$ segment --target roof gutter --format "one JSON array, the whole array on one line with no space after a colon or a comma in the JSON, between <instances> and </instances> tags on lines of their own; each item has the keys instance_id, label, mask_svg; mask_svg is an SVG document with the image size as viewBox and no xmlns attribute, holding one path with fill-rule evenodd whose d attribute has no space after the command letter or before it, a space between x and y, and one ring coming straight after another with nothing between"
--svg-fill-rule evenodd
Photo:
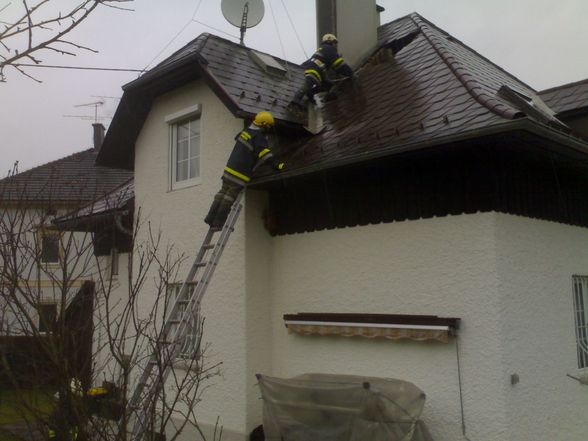
<instances>
[{"instance_id":1,"label":"roof gutter","mask_svg":"<svg viewBox=\"0 0 588 441\"><path fill-rule=\"evenodd\" d=\"M91 231L91 228L96 226L99 224L111 223L114 219L116 227L126 234L132 234L121 224L122 229L118 227L118 223L121 222L121 217L129 214L128 210L123 210L121 211L113 211L100 214L92 214L80 217L61 220L56 219L52 222L61 230L68 231Z\"/></svg>"},{"instance_id":2,"label":"roof gutter","mask_svg":"<svg viewBox=\"0 0 588 441\"><path fill-rule=\"evenodd\" d=\"M389 156L394 156L408 152L475 138L520 130L525 130L569 147L575 152L582 154L588 162L588 143L563 133L557 132L549 127L526 118L520 118L499 125L470 131L438 138L426 141L407 143L395 146L392 153L389 148L382 148L372 151L331 161L327 164L319 164L295 170L282 172L278 174L267 175L256 179L248 186L252 188L258 188L265 184L310 174L321 171L369 161Z\"/></svg>"}]
</instances>

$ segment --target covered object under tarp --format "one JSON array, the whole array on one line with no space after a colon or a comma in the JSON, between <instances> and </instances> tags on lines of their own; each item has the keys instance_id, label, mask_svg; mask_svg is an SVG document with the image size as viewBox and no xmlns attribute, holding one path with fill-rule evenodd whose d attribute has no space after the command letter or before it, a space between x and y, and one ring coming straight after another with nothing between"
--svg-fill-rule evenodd
<instances>
[{"instance_id":1,"label":"covered object under tarp","mask_svg":"<svg viewBox=\"0 0 588 441\"><path fill-rule=\"evenodd\" d=\"M411 383L403 380L328 374L306 374L289 379L282 379L258 374L258 378L263 400L263 424L266 440L283 441L433 441L425 425L420 419L426 397L423 391Z\"/></svg>"}]
</instances>

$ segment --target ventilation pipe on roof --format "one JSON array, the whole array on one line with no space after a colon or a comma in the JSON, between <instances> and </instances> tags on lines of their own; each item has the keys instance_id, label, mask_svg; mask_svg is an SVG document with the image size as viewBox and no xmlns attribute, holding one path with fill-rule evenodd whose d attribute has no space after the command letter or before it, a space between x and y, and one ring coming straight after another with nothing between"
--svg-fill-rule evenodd
<instances>
[{"instance_id":1,"label":"ventilation pipe on roof","mask_svg":"<svg viewBox=\"0 0 588 441\"><path fill-rule=\"evenodd\" d=\"M317 134L321 132L324 126L323 118L321 109L323 104L317 103L319 105L313 106L308 106L308 126L306 127L309 132L313 134ZM320 97L316 97L316 99L320 99Z\"/></svg>"},{"instance_id":2,"label":"ventilation pipe on roof","mask_svg":"<svg viewBox=\"0 0 588 441\"><path fill-rule=\"evenodd\" d=\"M318 45L326 32L336 34L339 42L339 51L350 65L354 66L368 54L377 47L377 29L379 25L379 13L382 8L378 8L375 0L316 0L317 33Z\"/></svg>"},{"instance_id":3,"label":"ventilation pipe on roof","mask_svg":"<svg viewBox=\"0 0 588 441\"><path fill-rule=\"evenodd\" d=\"M105 135L105 128L103 124L99 123L94 123L92 124L93 128L93 143L94 149L95 151L99 151L102 145Z\"/></svg>"}]
</instances>

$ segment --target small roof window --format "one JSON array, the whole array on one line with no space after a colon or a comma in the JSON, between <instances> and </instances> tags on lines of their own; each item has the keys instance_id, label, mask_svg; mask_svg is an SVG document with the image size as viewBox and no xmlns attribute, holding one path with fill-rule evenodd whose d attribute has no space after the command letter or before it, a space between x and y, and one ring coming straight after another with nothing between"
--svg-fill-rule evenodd
<instances>
[{"instance_id":1,"label":"small roof window","mask_svg":"<svg viewBox=\"0 0 588 441\"><path fill-rule=\"evenodd\" d=\"M266 54L260 53L250 49L249 54L250 58L263 70L268 73L277 76L284 77L287 71L285 67L271 56Z\"/></svg>"}]
</instances>

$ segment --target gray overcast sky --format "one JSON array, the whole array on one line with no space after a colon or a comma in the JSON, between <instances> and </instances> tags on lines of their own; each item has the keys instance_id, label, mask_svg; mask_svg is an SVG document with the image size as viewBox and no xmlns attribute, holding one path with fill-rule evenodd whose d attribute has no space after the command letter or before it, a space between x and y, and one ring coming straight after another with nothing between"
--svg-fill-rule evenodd
<instances>
[{"instance_id":1,"label":"gray overcast sky","mask_svg":"<svg viewBox=\"0 0 588 441\"><path fill-rule=\"evenodd\" d=\"M588 40L588 0L379 0L378 4L386 8L382 16L382 24L412 12L417 12L497 64L538 90L588 78L588 58L585 53ZM93 115L94 108L74 106L102 100L106 103L99 108L99 116L113 116L117 103L117 99L96 97L120 97L122 85L136 78L137 74L30 68L29 72L44 82L38 84L12 70L7 70L7 82L0 84L0 176L5 176L15 160L19 160L20 171L92 147L91 120L67 117L63 115ZM153 66L203 32L210 32L237 42L239 31L224 20L220 7L221 0L137 0L129 5L135 12L119 11L104 7L75 31L71 40L98 50L99 54L79 52L75 58L48 53L41 57L45 64L144 69ZM249 46L300 63L315 49L314 0L264 0L266 13L261 23L248 31L245 42ZM0 11L7 3L12 4L0 13L0 21L8 19L20 0L0 0ZM286 8L302 41L304 52L290 24ZM75 0L55 0L56 5ZM108 126L110 119L104 119L103 123Z\"/></svg>"}]
</instances>

